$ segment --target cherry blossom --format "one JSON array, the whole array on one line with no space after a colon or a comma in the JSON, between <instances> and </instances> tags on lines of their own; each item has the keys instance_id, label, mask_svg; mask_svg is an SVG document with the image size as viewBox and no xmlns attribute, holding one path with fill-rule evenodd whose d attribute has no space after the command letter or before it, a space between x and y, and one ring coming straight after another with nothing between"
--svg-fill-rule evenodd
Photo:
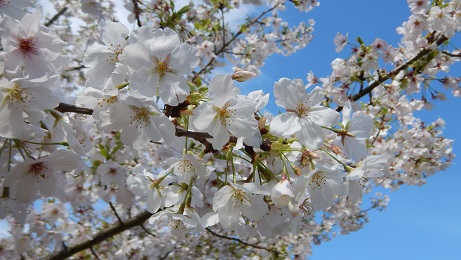
<instances>
[{"instance_id":1,"label":"cherry blossom","mask_svg":"<svg viewBox=\"0 0 461 260\"><path fill-rule=\"evenodd\" d=\"M342 128L339 130L335 130L337 136L335 144L342 149L345 155L355 161L358 161L365 158L367 156L366 141L370 136L372 132L373 120L370 115L368 115L359 111L352 114L351 102L347 101L345 106L342 111L343 119L341 124Z\"/></svg>"},{"instance_id":2,"label":"cherry blossom","mask_svg":"<svg viewBox=\"0 0 461 260\"><path fill-rule=\"evenodd\" d=\"M121 140L124 144L133 146L136 149L142 149L146 147L146 142L163 140L170 144L173 140L175 131L174 126L169 120L151 100L141 96L137 97L131 96L127 96L123 103L118 103L112 106L105 112L101 112L101 128L105 130L122 130Z\"/></svg>"},{"instance_id":3,"label":"cherry blossom","mask_svg":"<svg viewBox=\"0 0 461 260\"><path fill-rule=\"evenodd\" d=\"M0 130L0 136L8 138L18 138L24 140L31 136L34 131L40 132L40 130L31 126L28 122L38 122L45 118L44 110L51 109L58 107L59 99L53 95L50 89L44 86L50 86L57 83L55 78L48 79L44 78L30 80L19 78L8 80L3 77L0 81L0 119L4 122L9 122L1 125Z\"/></svg>"},{"instance_id":4,"label":"cherry blossom","mask_svg":"<svg viewBox=\"0 0 461 260\"><path fill-rule=\"evenodd\" d=\"M59 70L63 65L64 59L60 52L66 43L55 36L45 27L40 25L40 19L42 15L41 11L36 11L35 13L27 14L21 19L19 23L15 20L8 17L2 22L4 29L1 41L4 51L0 53L5 60L5 65L4 69L5 73L11 77L16 76L21 77L28 74L30 78L35 78L40 77L46 74L53 74Z\"/></svg>"},{"instance_id":5,"label":"cherry blossom","mask_svg":"<svg viewBox=\"0 0 461 260\"><path fill-rule=\"evenodd\" d=\"M261 218L269 211L261 196L253 193L251 189L248 185L230 184L232 185L227 185L218 190L213 200L213 210L218 212L219 221L223 229L228 230L236 227L239 222L242 215L253 221L259 220Z\"/></svg>"},{"instance_id":6,"label":"cherry blossom","mask_svg":"<svg viewBox=\"0 0 461 260\"><path fill-rule=\"evenodd\" d=\"M338 121L339 115L336 111L320 105L323 99L323 92L320 87L316 87L310 93L306 93L302 80L299 79L291 80L283 78L274 84L274 94L277 105L283 107L288 111L275 117L271 123L271 132L276 135L281 137L286 138L294 134L297 137L301 144L305 145L310 149L318 149L322 144L324 136L322 126L331 126Z\"/></svg>"},{"instance_id":7,"label":"cherry blossom","mask_svg":"<svg viewBox=\"0 0 461 260\"><path fill-rule=\"evenodd\" d=\"M63 177L60 173L62 171L84 170L86 167L78 156L71 152L66 150L59 150L49 155L38 160L28 159L12 168L10 173L5 179L5 185L10 186L13 193L12 196L22 203L32 203L37 197L39 195L59 197L60 196L58 187L60 179Z\"/></svg>"},{"instance_id":8,"label":"cherry blossom","mask_svg":"<svg viewBox=\"0 0 461 260\"><path fill-rule=\"evenodd\" d=\"M126 39L128 35L128 29L122 24L118 22L106 21L103 20L99 23L98 27L101 33L101 41L105 44L95 43L88 48L83 59L83 63L85 66L90 68L86 73L86 75L89 79L86 86L97 88L101 88L104 86L103 82L109 78L114 70L119 60L119 55L123 53L123 50L127 43Z\"/></svg>"},{"instance_id":9,"label":"cherry blossom","mask_svg":"<svg viewBox=\"0 0 461 260\"><path fill-rule=\"evenodd\" d=\"M197 50L193 47L184 43L180 43L179 37L176 32L168 28L156 30L151 41L147 49L137 44L131 45L125 48L124 54L121 58L123 63L127 65L135 71L130 81L130 87L135 90L144 95L149 96L159 95L165 103L173 106L183 102L190 92L186 80L183 75L191 72L198 64Z\"/></svg>"},{"instance_id":10,"label":"cherry blossom","mask_svg":"<svg viewBox=\"0 0 461 260\"><path fill-rule=\"evenodd\" d=\"M229 75L217 75L210 83L209 89L210 97L210 102L205 102L199 105L194 111L192 122L198 130L209 130L213 137L212 144L215 149L220 149L228 141L231 134L237 137L243 137L246 144L258 147L261 142L261 136L258 127L258 122L254 119L253 114L256 110L253 102L248 98L237 94L237 90Z\"/></svg>"},{"instance_id":11,"label":"cherry blossom","mask_svg":"<svg viewBox=\"0 0 461 260\"><path fill-rule=\"evenodd\" d=\"M335 51L337 52L341 52L343 48L344 48L348 41L347 36L348 38L348 34L344 35L343 35L338 32L335 38L334 39L334 43L336 47Z\"/></svg>"}]
</instances>

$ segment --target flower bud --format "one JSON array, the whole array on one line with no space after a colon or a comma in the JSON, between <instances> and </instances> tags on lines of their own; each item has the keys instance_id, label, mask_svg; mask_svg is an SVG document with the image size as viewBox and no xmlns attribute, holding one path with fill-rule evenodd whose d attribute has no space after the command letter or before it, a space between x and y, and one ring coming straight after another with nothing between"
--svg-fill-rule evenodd
<instances>
[{"instance_id":1,"label":"flower bud","mask_svg":"<svg viewBox=\"0 0 461 260\"><path fill-rule=\"evenodd\" d=\"M337 146L333 145L329 148L334 152L334 153L338 155L342 154L341 148Z\"/></svg>"},{"instance_id":2,"label":"flower bud","mask_svg":"<svg viewBox=\"0 0 461 260\"><path fill-rule=\"evenodd\" d=\"M237 69L233 74L231 77L232 79L237 81L239 82L243 82L248 80L257 76L255 73L249 71Z\"/></svg>"}]
</instances>

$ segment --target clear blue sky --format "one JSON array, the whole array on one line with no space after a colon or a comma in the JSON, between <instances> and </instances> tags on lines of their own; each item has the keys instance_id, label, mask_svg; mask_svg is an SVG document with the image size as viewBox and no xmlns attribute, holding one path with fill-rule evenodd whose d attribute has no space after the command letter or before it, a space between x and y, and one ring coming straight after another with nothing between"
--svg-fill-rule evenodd
<instances>
[{"instance_id":1,"label":"clear blue sky","mask_svg":"<svg viewBox=\"0 0 461 260\"><path fill-rule=\"evenodd\" d=\"M427 122L431 122L440 117L446 121L445 137L456 140L454 144L454 152L459 155L450 169L430 177L426 185L419 187L404 187L397 191L389 193L391 199L386 210L382 212L373 211L369 214L370 222L357 232L335 238L329 242L313 247L312 260L335 259L387 259L461 259L461 147L460 143L461 123L459 117L461 109L461 100L450 97L448 101L435 103L436 108L431 111L424 111L418 114ZM396 47L400 37L394 29L407 19L410 13L405 0L390 0L384 1L368 0L320 1L320 6L307 14L289 13L292 21L306 20L312 18L316 20L314 41L303 50L290 57L275 56L268 59L259 79L249 84L255 88L264 88L265 92L272 93L272 83L282 77L306 79L307 72L312 70L318 77L325 77L331 73L331 61L337 57L343 57L348 54L347 49L338 55L334 50L333 39L337 32L348 33L351 42L359 35L368 45L376 38L381 38ZM461 65L450 73L459 77L461 73ZM461 48L461 37L457 37L455 45Z\"/></svg>"}]
</instances>

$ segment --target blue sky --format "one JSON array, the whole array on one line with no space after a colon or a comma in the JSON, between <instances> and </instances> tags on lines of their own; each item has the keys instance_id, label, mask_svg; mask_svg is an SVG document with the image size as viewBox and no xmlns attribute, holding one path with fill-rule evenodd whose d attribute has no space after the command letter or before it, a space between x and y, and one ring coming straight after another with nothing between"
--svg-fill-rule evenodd
<instances>
[{"instance_id":1,"label":"blue sky","mask_svg":"<svg viewBox=\"0 0 461 260\"><path fill-rule=\"evenodd\" d=\"M435 108L430 111L424 111L417 114L427 122L431 122L440 117L446 121L445 137L455 139L454 152L459 155L450 169L430 177L426 185L419 187L407 186L393 192L388 192L390 199L387 210L380 212L373 211L369 214L370 222L357 232L335 238L331 241L313 247L312 260L335 259L451 259L458 258L461 252L461 146L459 141L461 124L459 117L461 101L448 95L448 101L435 103ZM253 83L255 88L264 88L268 93L272 93L272 83L282 77L306 79L307 72L312 71L319 77L325 77L331 73L330 63L337 57L343 57L349 53L347 47L342 53L336 54L333 40L337 32L348 33L351 43L359 35L368 45L376 38L380 38L397 47L400 38L395 29L405 21L411 13L405 0L349 0L347 1L320 1L320 6L309 13L288 12L291 21L307 20L313 18L316 22L313 42L304 49L290 57L276 56L269 58L263 68L261 77ZM461 66L457 66L451 73L459 77L461 73ZM461 47L461 36L454 41L456 47Z\"/></svg>"}]
</instances>

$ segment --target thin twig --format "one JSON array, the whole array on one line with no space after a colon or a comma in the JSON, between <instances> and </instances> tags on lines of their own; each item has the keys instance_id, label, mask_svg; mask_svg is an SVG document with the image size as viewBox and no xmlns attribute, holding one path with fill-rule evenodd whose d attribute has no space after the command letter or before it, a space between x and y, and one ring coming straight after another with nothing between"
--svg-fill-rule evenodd
<instances>
[{"instance_id":1,"label":"thin twig","mask_svg":"<svg viewBox=\"0 0 461 260\"><path fill-rule=\"evenodd\" d=\"M45 24L46 27L48 27L54 23L60 16L65 15L63 14L67 11L67 7L64 7L56 14L46 23Z\"/></svg>"},{"instance_id":2,"label":"thin twig","mask_svg":"<svg viewBox=\"0 0 461 260\"><path fill-rule=\"evenodd\" d=\"M453 57L461 58L461 52L457 54L453 54L446 51L442 51L443 54L448 56Z\"/></svg>"},{"instance_id":3,"label":"thin twig","mask_svg":"<svg viewBox=\"0 0 461 260\"><path fill-rule=\"evenodd\" d=\"M109 202L109 205L111 209L114 213L116 217L118 220L119 224L123 226L124 224L122 220L118 214L115 208L112 203L113 202Z\"/></svg>"},{"instance_id":4,"label":"thin twig","mask_svg":"<svg viewBox=\"0 0 461 260\"><path fill-rule=\"evenodd\" d=\"M79 70L86 68L84 65L80 65L80 66L71 67L66 69L66 71L70 71Z\"/></svg>"},{"instance_id":5,"label":"thin twig","mask_svg":"<svg viewBox=\"0 0 461 260\"><path fill-rule=\"evenodd\" d=\"M165 255L160 257L159 260L161 260L166 259L171 252L167 252Z\"/></svg>"},{"instance_id":6,"label":"thin twig","mask_svg":"<svg viewBox=\"0 0 461 260\"><path fill-rule=\"evenodd\" d=\"M142 25L140 18L140 9L138 4L138 0L132 0L133 6L133 12L134 12L137 23L137 24L140 28Z\"/></svg>"},{"instance_id":7,"label":"thin twig","mask_svg":"<svg viewBox=\"0 0 461 260\"><path fill-rule=\"evenodd\" d=\"M94 247L90 247L90 250L95 258L95 259L100 260L100 259L97 255L93 248Z\"/></svg>"},{"instance_id":8,"label":"thin twig","mask_svg":"<svg viewBox=\"0 0 461 260\"><path fill-rule=\"evenodd\" d=\"M141 228L148 234L154 237L158 237L156 235L149 231L143 226L145 225L140 225Z\"/></svg>"},{"instance_id":9,"label":"thin twig","mask_svg":"<svg viewBox=\"0 0 461 260\"><path fill-rule=\"evenodd\" d=\"M232 42L239 36L244 32L243 25L240 30L227 42L225 44L223 41L223 46L215 53L216 57L211 58L209 62L198 72L194 75L194 79L207 70L208 68L215 60L230 44ZM249 27L255 23L262 17L266 14L270 12L279 6L281 4L278 4L263 12L256 18L252 20L252 21L245 25L245 27Z\"/></svg>"},{"instance_id":10,"label":"thin twig","mask_svg":"<svg viewBox=\"0 0 461 260\"><path fill-rule=\"evenodd\" d=\"M254 248L266 250L271 252L277 255L281 255L282 253L276 250L269 248L268 248L254 244L251 244L247 242L241 240L237 238L230 237L216 233L209 228L206 228L206 230L215 236L226 239L238 242L247 246L254 247Z\"/></svg>"}]
</instances>

